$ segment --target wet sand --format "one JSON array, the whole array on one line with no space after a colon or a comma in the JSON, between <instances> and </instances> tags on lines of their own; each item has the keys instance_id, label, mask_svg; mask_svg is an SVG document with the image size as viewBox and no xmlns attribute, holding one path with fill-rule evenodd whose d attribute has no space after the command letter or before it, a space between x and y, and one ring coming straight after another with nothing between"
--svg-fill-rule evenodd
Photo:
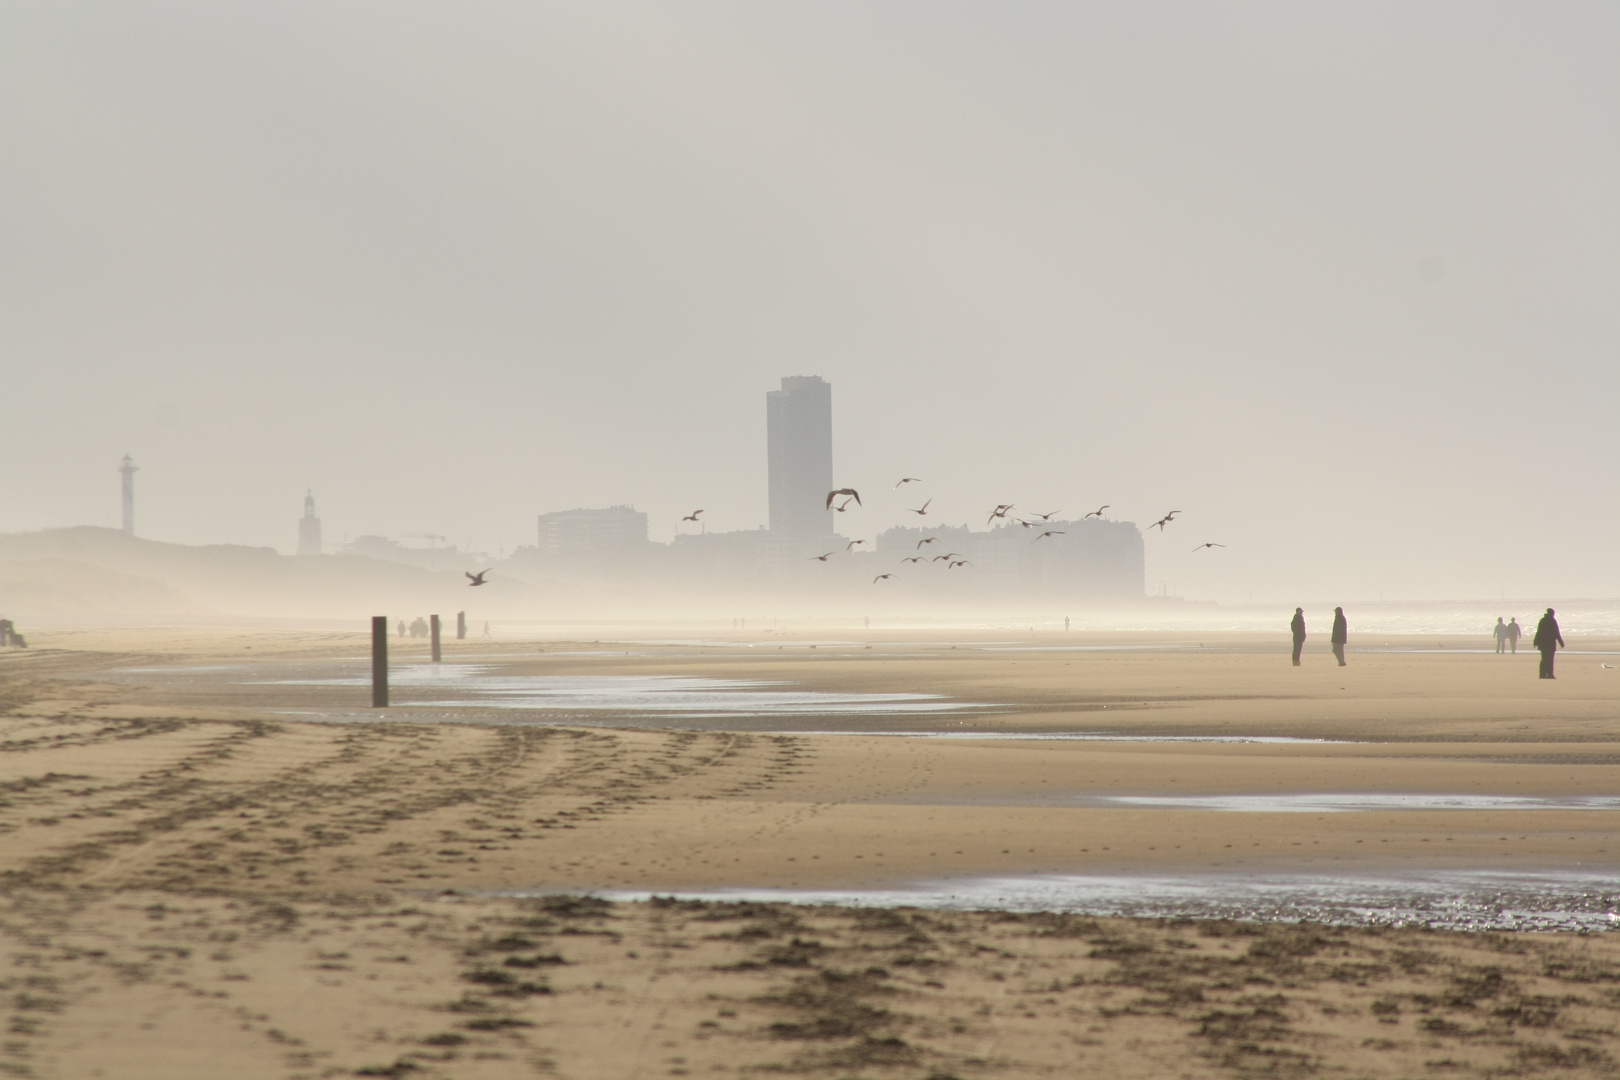
<instances>
[{"instance_id":1,"label":"wet sand","mask_svg":"<svg viewBox=\"0 0 1620 1080\"><path fill-rule=\"evenodd\" d=\"M901 890L915 882L1106 875L1392 875L1449 870L1620 876L1620 811L1604 800L1620 792L1620 679L1612 642L1581 641L1550 684L1534 678L1535 657L1446 652L1421 639L1386 639L1341 670L1320 652L1292 670L1282 641L1233 635L841 634L810 644L777 636L453 643L446 666L480 665L453 688L402 677L390 710L367 710L362 635L191 630L40 635L35 651L0 655L0 859L14 994L13 1035L0 1061L44 1077L234 1075L657 1076L778 1066L806 1076L1047 1076L1085 1060L1101 1075L1219 1075L1326 1070L1362 1075L1481 1074L1488 1069L1613 1074L1615 937L1450 933L954 912L902 912L701 902L596 904L544 896L550 891ZM748 684L722 693L921 695L981 709L929 712L699 707L647 712L632 695L610 708L511 709L478 686L625 686L650 676ZM1385 796L1373 809L1323 809L1310 796ZM425 659L425 643L395 641L400 675ZM1294 810L1232 809L1229 797L1262 797Z\"/></svg>"}]
</instances>

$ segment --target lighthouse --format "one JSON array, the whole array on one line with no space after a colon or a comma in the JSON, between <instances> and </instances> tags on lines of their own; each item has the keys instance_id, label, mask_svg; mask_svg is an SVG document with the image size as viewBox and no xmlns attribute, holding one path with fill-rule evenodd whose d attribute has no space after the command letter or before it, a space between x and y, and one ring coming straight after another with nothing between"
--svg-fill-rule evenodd
<instances>
[{"instance_id":1,"label":"lighthouse","mask_svg":"<svg viewBox=\"0 0 1620 1080\"><path fill-rule=\"evenodd\" d=\"M307 492L304 504L304 512L299 524L299 536L297 550L298 556L313 555L320 555L322 550L321 533L321 523L315 512L315 503L312 492Z\"/></svg>"},{"instance_id":2,"label":"lighthouse","mask_svg":"<svg viewBox=\"0 0 1620 1080\"><path fill-rule=\"evenodd\" d=\"M138 468L133 464L131 456L125 453L120 470L122 477L122 531L131 536L134 536L134 494L133 477Z\"/></svg>"}]
</instances>

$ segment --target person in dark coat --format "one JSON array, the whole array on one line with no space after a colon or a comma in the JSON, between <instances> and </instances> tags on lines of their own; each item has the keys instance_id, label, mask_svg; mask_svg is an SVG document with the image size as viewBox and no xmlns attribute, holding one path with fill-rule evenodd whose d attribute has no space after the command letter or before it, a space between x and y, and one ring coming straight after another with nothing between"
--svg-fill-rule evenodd
<instances>
[{"instance_id":1,"label":"person in dark coat","mask_svg":"<svg viewBox=\"0 0 1620 1080\"><path fill-rule=\"evenodd\" d=\"M1344 653L1347 642L1347 622L1342 607L1336 607L1331 634L1332 649L1340 667L1347 666Z\"/></svg>"},{"instance_id":2,"label":"person in dark coat","mask_svg":"<svg viewBox=\"0 0 1620 1080\"><path fill-rule=\"evenodd\" d=\"M1512 617L1509 621L1506 632L1510 647L1511 653L1516 654L1516 646L1523 633L1521 628L1517 622L1516 617Z\"/></svg>"},{"instance_id":3,"label":"person in dark coat","mask_svg":"<svg viewBox=\"0 0 1620 1080\"><path fill-rule=\"evenodd\" d=\"M1301 655L1306 635L1305 622L1302 609L1297 607L1290 625L1293 639L1293 647L1292 660L1293 666L1301 666Z\"/></svg>"},{"instance_id":4,"label":"person in dark coat","mask_svg":"<svg viewBox=\"0 0 1620 1080\"><path fill-rule=\"evenodd\" d=\"M1541 653L1540 670L1539 677L1543 679L1554 679L1554 660L1556 649L1565 646L1553 609L1549 608L1538 623L1532 643Z\"/></svg>"}]
</instances>

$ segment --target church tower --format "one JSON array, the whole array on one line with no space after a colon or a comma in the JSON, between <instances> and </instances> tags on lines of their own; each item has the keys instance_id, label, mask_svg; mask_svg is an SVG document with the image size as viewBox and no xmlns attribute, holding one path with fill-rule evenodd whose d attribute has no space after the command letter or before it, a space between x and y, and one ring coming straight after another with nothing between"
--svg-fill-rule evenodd
<instances>
[{"instance_id":1,"label":"church tower","mask_svg":"<svg viewBox=\"0 0 1620 1080\"><path fill-rule=\"evenodd\" d=\"M297 555L320 555L322 551L321 530L320 520L316 515L312 492L307 492L304 504L304 512L299 524L299 537L297 551Z\"/></svg>"}]
</instances>

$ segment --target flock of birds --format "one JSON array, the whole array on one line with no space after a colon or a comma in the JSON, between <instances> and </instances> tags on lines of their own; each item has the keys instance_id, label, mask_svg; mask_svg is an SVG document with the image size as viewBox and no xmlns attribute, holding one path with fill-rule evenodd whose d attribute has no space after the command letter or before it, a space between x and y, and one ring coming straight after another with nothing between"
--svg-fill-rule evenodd
<instances>
[{"instance_id":1,"label":"flock of birds","mask_svg":"<svg viewBox=\"0 0 1620 1080\"><path fill-rule=\"evenodd\" d=\"M997 504L988 514L987 525L999 519L1030 529L1049 524L1059 511L1030 514L1026 519L1013 514L1014 504ZM825 508L839 513L845 512L851 504L864 507L859 491L850 486L829 491L826 497ZM947 571L970 565L969 561L962 553L949 552L932 558L914 555L901 560L902 565L945 562ZM1182 511L1172 510L1146 528L1158 528L1162 534ZM902 508L907 512L926 518L933 500L930 496L919 508ZM1053 536L1065 535L1065 530L1047 529L1036 534L1031 544ZM1112 504L1105 504L1085 514L1082 519L1100 518ZM907 476L893 484L894 491L910 483L922 483L921 478ZM684 522L698 522L705 510L698 509L680 519ZM1221 543L1207 542L1194 547L1193 552L1227 546ZM827 562L837 550L810 557L807 561ZM865 539L855 539L846 543L846 552L867 544ZM916 551L936 542L937 537L926 537L917 542ZM893 572L875 575L872 584L896 578Z\"/></svg>"},{"instance_id":2,"label":"flock of birds","mask_svg":"<svg viewBox=\"0 0 1620 1080\"><path fill-rule=\"evenodd\" d=\"M987 525L999 519L1016 523L1025 528L1036 528L1049 523L1060 511L1030 514L1026 519L1011 513L1015 508L1013 504L997 504L988 514ZM825 508L842 513L851 505L863 506L859 491L850 487L832 490L827 494ZM948 552L934 557L915 555L901 560L902 565L945 562L947 571L971 565L962 553ZM1172 510L1146 528L1157 528L1162 532L1183 511ZM466 572L470 588L487 584L486 575L491 571L485 570L475 574ZM919 508L903 508L908 512L926 518L933 500L930 496ZM1032 544L1053 536L1065 535L1065 530L1046 529L1035 535ZM1113 504L1105 504L1085 514L1082 519L1099 518ZM698 509L680 518L682 522L698 523L705 509ZM920 478L907 476L900 479L894 486L895 491L907 484L922 482ZM807 561L827 562L837 551L831 551L811 557ZM1221 543L1207 542L1194 548L1193 552L1227 546ZM865 539L854 539L846 544L846 552L867 544ZM928 537L918 540L915 551L936 542L937 537ZM883 573L874 577L872 584L896 578L894 573Z\"/></svg>"}]
</instances>

